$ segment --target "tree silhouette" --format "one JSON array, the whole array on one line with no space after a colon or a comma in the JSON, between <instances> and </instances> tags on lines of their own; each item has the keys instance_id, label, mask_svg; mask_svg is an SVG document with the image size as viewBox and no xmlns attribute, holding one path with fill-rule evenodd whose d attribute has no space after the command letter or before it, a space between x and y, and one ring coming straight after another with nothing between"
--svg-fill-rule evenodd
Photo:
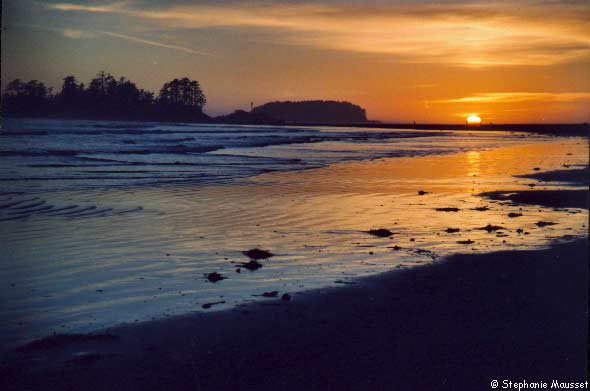
<instances>
[{"instance_id":1,"label":"tree silhouette","mask_svg":"<svg viewBox=\"0 0 590 391\"><path fill-rule=\"evenodd\" d=\"M164 84L159 93L158 102L164 105L179 107L189 107L201 112L206 103L206 97L201 89L198 81L185 78L179 79L174 79L171 81Z\"/></svg>"},{"instance_id":2,"label":"tree silhouette","mask_svg":"<svg viewBox=\"0 0 590 391\"><path fill-rule=\"evenodd\" d=\"M64 77L61 91L56 98L57 104L63 113L71 113L77 111L82 110L84 106L84 84L79 84L74 76L71 75Z\"/></svg>"},{"instance_id":3,"label":"tree silhouette","mask_svg":"<svg viewBox=\"0 0 590 391\"><path fill-rule=\"evenodd\" d=\"M36 80L32 80L28 82L24 82L19 79L15 79L8 84L3 95L2 104L3 109L7 112L12 112L17 114L26 113L30 110L33 110L41 113L45 111L49 103L51 90L47 88L44 84Z\"/></svg>"},{"instance_id":4,"label":"tree silhouette","mask_svg":"<svg viewBox=\"0 0 590 391\"><path fill-rule=\"evenodd\" d=\"M125 77L116 78L106 71L99 71L85 89L84 83L79 83L73 75L69 75L64 78L60 93L53 96L50 88L35 80L24 82L17 78L8 84L2 97L2 110L4 115L29 116L40 116L47 115L73 117L127 119L204 121L211 119L202 112L207 100L198 81L187 78L175 79L163 85L156 100L153 92L138 88L136 84Z\"/></svg>"}]
</instances>

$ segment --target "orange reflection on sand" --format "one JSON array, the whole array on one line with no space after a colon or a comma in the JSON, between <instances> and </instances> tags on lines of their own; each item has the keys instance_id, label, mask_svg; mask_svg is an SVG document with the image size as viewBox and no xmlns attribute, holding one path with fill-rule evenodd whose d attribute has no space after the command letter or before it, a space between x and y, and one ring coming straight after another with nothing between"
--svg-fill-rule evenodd
<instances>
[{"instance_id":1,"label":"orange reflection on sand","mask_svg":"<svg viewBox=\"0 0 590 391\"><path fill-rule=\"evenodd\" d=\"M347 193L371 195L376 194L395 194L414 193L420 190L442 193L472 193L475 183L479 192L498 190L499 185L510 187L517 180L512 176L531 173L536 166L541 170L558 168L563 164L568 163L568 154L577 149L582 150L586 147L572 142L555 141L477 151L473 150L466 153L434 156L390 158L367 162L356 162L337 164L328 167L298 172L276 173L263 174L253 179L254 183L271 185L256 187L254 191L278 193L278 192L315 194L319 193L340 194Z\"/></svg>"},{"instance_id":2,"label":"orange reflection on sand","mask_svg":"<svg viewBox=\"0 0 590 391\"><path fill-rule=\"evenodd\" d=\"M468 163L467 168L468 169L467 176L472 177L474 177L479 176L480 172L480 152L476 151L471 151L467 153L467 159Z\"/></svg>"}]
</instances>

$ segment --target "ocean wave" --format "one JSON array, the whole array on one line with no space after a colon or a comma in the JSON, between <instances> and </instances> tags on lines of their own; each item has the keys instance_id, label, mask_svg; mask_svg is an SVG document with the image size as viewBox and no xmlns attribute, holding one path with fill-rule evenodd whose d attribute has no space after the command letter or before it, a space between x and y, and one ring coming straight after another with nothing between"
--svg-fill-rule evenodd
<instances>
[{"instance_id":1,"label":"ocean wave","mask_svg":"<svg viewBox=\"0 0 590 391\"><path fill-rule=\"evenodd\" d=\"M121 154L176 154L199 153L209 152L225 148L223 145L212 145L208 146L200 145L195 145L189 146L182 144L176 144L178 145L164 146L160 146L152 148L136 149L131 149L121 150L116 153Z\"/></svg>"},{"instance_id":2,"label":"ocean wave","mask_svg":"<svg viewBox=\"0 0 590 391\"><path fill-rule=\"evenodd\" d=\"M0 150L0 156L21 156L25 157L46 156L76 156L81 151L71 150Z\"/></svg>"},{"instance_id":3,"label":"ocean wave","mask_svg":"<svg viewBox=\"0 0 590 391\"><path fill-rule=\"evenodd\" d=\"M142 211L143 207L139 206L130 208L118 208L110 206L86 205L56 205L38 197L28 197L24 195L18 196L11 196L9 202L0 205L0 222L6 221L25 220L35 216L40 217L49 217L73 219L112 215L123 215Z\"/></svg>"},{"instance_id":4,"label":"ocean wave","mask_svg":"<svg viewBox=\"0 0 590 391\"><path fill-rule=\"evenodd\" d=\"M4 130L0 131L0 136L42 136L65 135L155 135L178 134L215 134L219 135L224 134L255 133L280 133L288 132L292 133L307 132L315 132L314 130L306 129L267 128L245 128L214 128L206 130L200 129L147 129L127 128L107 129L109 128L95 130L83 129L63 129L41 130Z\"/></svg>"},{"instance_id":5,"label":"ocean wave","mask_svg":"<svg viewBox=\"0 0 590 391\"><path fill-rule=\"evenodd\" d=\"M99 154L110 153L126 155L129 154L178 154L201 153L214 151L225 148L221 145L191 145L177 144L176 145L148 147L143 146L136 149L124 149L118 150L115 148L108 149L86 150L39 150L35 149L15 150L0 150L0 156L15 157L13 156L28 157L61 156L67 157L70 156L76 156L79 154Z\"/></svg>"}]
</instances>

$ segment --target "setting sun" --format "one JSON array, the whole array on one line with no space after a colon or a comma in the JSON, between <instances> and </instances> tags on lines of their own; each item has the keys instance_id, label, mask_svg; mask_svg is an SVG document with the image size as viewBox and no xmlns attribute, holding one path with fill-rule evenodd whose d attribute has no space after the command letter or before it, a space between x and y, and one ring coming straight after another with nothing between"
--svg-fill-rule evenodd
<instances>
[{"instance_id":1,"label":"setting sun","mask_svg":"<svg viewBox=\"0 0 590 391\"><path fill-rule=\"evenodd\" d=\"M467 125L477 125L481 124L482 120L479 116L475 115L471 115L466 118Z\"/></svg>"}]
</instances>

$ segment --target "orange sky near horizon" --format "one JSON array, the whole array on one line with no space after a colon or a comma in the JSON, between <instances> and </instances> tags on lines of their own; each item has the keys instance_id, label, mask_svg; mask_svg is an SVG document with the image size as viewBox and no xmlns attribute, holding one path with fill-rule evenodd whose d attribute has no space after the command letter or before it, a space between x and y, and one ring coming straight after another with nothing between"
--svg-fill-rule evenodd
<instances>
[{"instance_id":1,"label":"orange sky near horizon","mask_svg":"<svg viewBox=\"0 0 590 391\"><path fill-rule=\"evenodd\" d=\"M184 76L199 80L208 98L207 113L217 115L274 100L330 99L351 101L365 108L370 119L395 122L464 123L466 116L478 114L485 123L590 122L590 3L583 1L521 1L518 8L506 1L443 2L377 1L373 3L335 0L275 2L170 1L163 4L153 0L105 1L4 1L2 45L2 83L15 78L41 80L59 89L63 77L71 73L85 83L102 68L118 77L124 75L144 88L157 91L166 80Z\"/></svg>"}]
</instances>

